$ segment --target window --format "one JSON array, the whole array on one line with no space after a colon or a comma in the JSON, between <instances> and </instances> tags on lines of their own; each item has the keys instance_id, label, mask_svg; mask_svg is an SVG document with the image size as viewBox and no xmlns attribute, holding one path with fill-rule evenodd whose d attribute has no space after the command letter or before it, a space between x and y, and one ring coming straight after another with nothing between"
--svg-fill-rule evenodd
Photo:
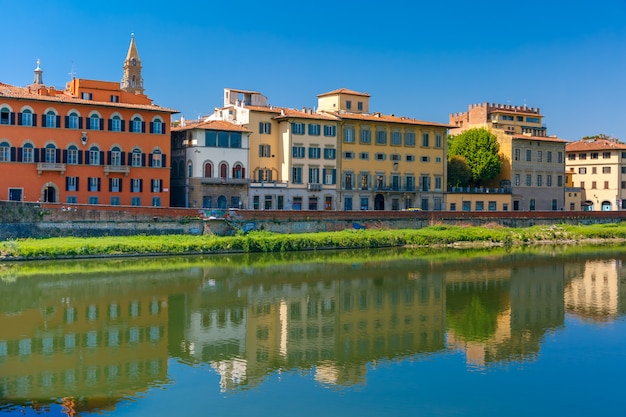
<instances>
[{"instance_id":1,"label":"window","mask_svg":"<svg viewBox=\"0 0 626 417\"><path fill-rule=\"evenodd\" d=\"M526 174L526 186L531 186L532 182L531 184L531 176L530 174Z\"/></svg>"},{"instance_id":2,"label":"window","mask_svg":"<svg viewBox=\"0 0 626 417\"><path fill-rule=\"evenodd\" d=\"M440 134L436 134L435 139L435 147L437 148L441 148L442 146L442 135Z\"/></svg>"},{"instance_id":3,"label":"window","mask_svg":"<svg viewBox=\"0 0 626 417\"><path fill-rule=\"evenodd\" d=\"M488 210L491 211L496 211L497 208L496 201L489 201L488 204Z\"/></svg>"},{"instance_id":4,"label":"window","mask_svg":"<svg viewBox=\"0 0 626 417\"><path fill-rule=\"evenodd\" d=\"M135 167L139 167L142 166L142 154L140 149L134 148L131 154L131 166Z\"/></svg>"},{"instance_id":5,"label":"window","mask_svg":"<svg viewBox=\"0 0 626 417\"><path fill-rule=\"evenodd\" d=\"M526 117L526 121L530 123L540 123L540 118L536 117Z\"/></svg>"},{"instance_id":6,"label":"window","mask_svg":"<svg viewBox=\"0 0 626 417\"><path fill-rule=\"evenodd\" d=\"M44 127L48 127L53 128L57 127L57 116L54 111L48 111L45 116L45 123Z\"/></svg>"},{"instance_id":7,"label":"window","mask_svg":"<svg viewBox=\"0 0 626 417\"><path fill-rule=\"evenodd\" d=\"M611 172L611 168L610 166L608 167L603 167L602 170L603 174L610 174Z\"/></svg>"},{"instance_id":8,"label":"window","mask_svg":"<svg viewBox=\"0 0 626 417\"><path fill-rule=\"evenodd\" d=\"M360 143L363 144L371 144L371 130L367 127L361 127L360 134Z\"/></svg>"},{"instance_id":9,"label":"window","mask_svg":"<svg viewBox=\"0 0 626 417\"><path fill-rule=\"evenodd\" d=\"M321 128L320 124L309 124L308 127L308 134L312 136L319 136L320 134L320 128Z\"/></svg>"},{"instance_id":10,"label":"window","mask_svg":"<svg viewBox=\"0 0 626 417\"><path fill-rule=\"evenodd\" d=\"M585 160L587 159L587 155L586 153L582 153L580 154L579 155L579 160Z\"/></svg>"},{"instance_id":11,"label":"window","mask_svg":"<svg viewBox=\"0 0 626 417\"><path fill-rule=\"evenodd\" d=\"M482 201L476 201L475 204L475 210L478 211L484 211L484 202Z\"/></svg>"},{"instance_id":12,"label":"window","mask_svg":"<svg viewBox=\"0 0 626 417\"><path fill-rule=\"evenodd\" d=\"M349 143L354 143L355 141L355 128L352 126L346 126L344 129L344 142Z\"/></svg>"},{"instance_id":13,"label":"window","mask_svg":"<svg viewBox=\"0 0 626 417\"><path fill-rule=\"evenodd\" d=\"M354 159L354 152L347 151L343 153L343 158L346 159Z\"/></svg>"},{"instance_id":14,"label":"window","mask_svg":"<svg viewBox=\"0 0 626 417\"><path fill-rule=\"evenodd\" d=\"M305 147L300 145L296 145L292 147L292 157L295 158L304 158L305 156Z\"/></svg>"},{"instance_id":15,"label":"window","mask_svg":"<svg viewBox=\"0 0 626 417\"><path fill-rule=\"evenodd\" d=\"M137 116L132 119L131 123L131 127L130 131L136 133L142 133L144 129L143 126L143 122L140 117Z\"/></svg>"},{"instance_id":16,"label":"window","mask_svg":"<svg viewBox=\"0 0 626 417\"><path fill-rule=\"evenodd\" d=\"M122 190L122 185L121 178L109 178L109 191L112 192L121 192Z\"/></svg>"},{"instance_id":17,"label":"window","mask_svg":"<svg viewBox=\"0 0 626 417\"><path fill-rule=\"evenodd\" d=\"M323 183L326 184L336 184L336 169L332 168L323 168Z\"/></svg>"},{"instance_id":18,"label":"window","mask_svg":"<svg viewBox=\"0 0 626 417\"><path fill-rule=\"evenodd\" d=\"M269 122L259 122L259 133L262 134L271 134L271 123Z\"/></svg>"},{"instance_id":19,"label":"window","mask_svg":"<svg viewBox=\"0 0 626 417\"><path fill-rule=\"evenodd\" d=\"M309 178L309 183L313 183L318 184L320 183L320 179L319 175L320 173L319 168L314 167L310 167L308 172Z\"/></svg>"},{"instance_id":20,"label":"window","mask_svg":"<svg viewBox=\"0 0 626 417\"><path fill-rule=\"evenodd\" d=\"M33 115L31 110L27 109L25 109L21 114L21 123L18 123L24 126L32 126L33 124Z\"/></svg>"},{"instance_id":21,"label":"window","mask_svg":"<svg viewBox=\"0 0 626 417\"><path fill-rule=\"evenodd\" d=\"M421 156L421 159L420 157L421 162L425 163L430 162L430 157L428 156Z\"/></svg>"},{"instance_id":22,"label":"window","mask_svg":"<svg viewBox=\"0 0 626 417\"><path fill-rule=\"evenodd\" d=\"M272 171L269 169L259 169L257 172L257 177L259 182L271 182L272 180Z\"/></svg>"},{"instance_id":23,"label":"window","mask_svg":"<svg viewBox=\"0 0 626 417\"><path fill-rule=\"evenodd\" d=\"M262 157L268 157L268 159L271 155L271 149L270 145L265 145L261 144L260 146L259 144L259 156Z\"/></svg>"},{"instance_id":24,"label":"window","mask_svg":"<svg viewBox=\"0 0 626 417\"><path fill-rule=\"evenodd\" d=\"M161 120L157 118L153 120L152 125L152 132L150 133L158 134L162 134L164 133L163 124Z\"/></svg>"},{"instance_id":25,"label":"window","mask_svg":"<svg viewBox=\"0 0 626 417\"><path fill-rule=\"evenodd\" d=\"M344 210L353 210L352 197L345 197L344 200Z\"/></svg>"},{"instance_id":26,"label":"window","mask_svg":"<svg viewBox=\"0 0 626 417\"><path fill-rule=\"evenodd\" d=\"M138 193L138 192L142 192L142 179L131 179L131 192Z\"/></svg>"},{"instance_id":27,"label":"window","mask_svg":"<svg viewBox=\"0 0 626 417\"><path fill-rule=\"evenodd\" d=\"M369 152L363 152L359 153L359 159L364 160L369 160Z\"/></svg>"},{"instance_id":28,"label":"window","mask_svg":"<svg viewBox=\"0 0 626 417\"><path fill-rule=\"evenodd\" d=\"M110 199L110 205L120 205L120 197L118 196L111 196Z\"/></svg>"},{"instance_id":29,"label":"window","mask_svg":"<svg viewBox=\"0 0 626 417\"><path fill-rule=\"evenodd\" d=\"M401 139L401 132L399 131L392 131L391 142L391 144L395 146L399 146L402 144Z\"/></svg>"},{"instance_id":30,"label":"window","mask_svg":"<svg viewBox=\"0 0 626 417\"><path fill-rule=\"evenodd\" d=\"M604 189L609 189L609 181L604 181Z\"/></svg>"},{"instance_id":31,"label":"window","mask_svg":"<svg viewBox=\"0 0 626 417\"><path fill-rule=\"evenodd\" d=\"M67 126L67 128L72 129L79 129L79 117L77 113L73 112L69 114L67 121L68 121Z\"/></svg>"},{"instance_id":32,"label":"window","mask_svg":"<svg viewBox=\"0 0 626 417\"><path fill-rule=\"evenodd\" d=\"M0 145L0 162L10 162L10 146L8 142L1 142Z\"/></svg>"},{"instance_id":33,"label":"window","mask_svg":"<svg viewBox=\"0 0 626 417\"><path fill-rule=\"evenodd\" d=\"M597 167L592 167L592 174L596 174L597 172Z\"/></svg>"},{"instance_id":34,"label":"window","mask_svg":"<svg viewBox=\"0 0 626 417\"><path fill-rule=\"evenodd\" d=\"M360 209L363 210L368 210L369 206L369 201L368 197L361 197L360 200Z\"/></svg>"},{"instance_id":35,"label":"window","mask_svg":"<svg viewBox=\"0 0 626 417\"><path fill-rule=\"evenodd\" d=\"M579 167L578 172L580 174L586 174L586 167Z\"/></svg>"},{"instance_id":36,"label":"window","mask_svg":"<svg viewBox=\"0 0 626 417\"><path fill-rule=\"evenodd\" d=\"M298 135L303 135L305 132L305 124L303 123L297 123L293 122L291 123L292 129L292 133Z\"/></svg>"},{"instance_id":37,"label":"window","mask_svg":"<svg viewBox=\"0 0 626 417\"><path fill-rule=\"evenodd\" d=\"M576 154L569 154L568 156L568 160L575 160L576 158Z\"/></svg>"},{"instance_id":38,"label":"window","mask_svg":"<svg viewBox=\"0 0 626 417\"><path fill-rule=\"evenodd\" d=\"M120 166L122 163L121 159L122 157L122 153L119 147L114 147L110 152L110 161L109 165L116 166Z\"/></svg>"},{"instance_id":39,"label":"window","mask_svg":"<svg viewBox=\"0 0 626 417\"><path fill-rule=\"evenodd\" d=\"M115 103L119 102L119 96L117 95L111 95L110 98L110 102L114 102Z\"/></svg>"},{"instance_id":40,"label":"window","mask_svg":"<svg viewBox=\"0 0 626 417\"><path fill-rule=\"evenodd\" d=\"M45 148L45 158L44 158L46 163L56 163L57 161L57 150L53 144L47 144Z\"/></svg>"},{"instance_id":41,"label":"window","mask_svg":"<svg viewBox=\"0 0 626 417\"><path fill-rule=\"evenodd\" d=\"M28 163L32 163L34 160L34 148L32 144L28 143L23 146L22 151L22 162ZM69 158L69 153L68 156Z\"/></svg>"},{"instance_id":42,"label":"window","mask_svg":"<svg viewBox=\"0 0 626 417\"><path fill-rule=\"evenodd\" d=\"M357 107L358 111L362 111L363 109L363 102L359 101L358 103L357 101Z\"/></svg>"},{"instance_id":43,"label":"window","mask_svg":"<svg viewBox=\"0 0 626 417\"><path fill-rule=\"evenodd\" d=\"M89 204L91 204L96 205L94 204L99 204L99 198L96 196L90 196L89 199Z\"/></svg>"},{"instance_id":44,"label":"window","mask_svg":"<svg viewBox=\"0 0 626 417\"><path fill-rule=\"evenodd\" d=\"M92 146L89 150L89 165L99 165L100 163L100 152L98 148L94 146Z\"/></svg>"},{"instance_id":45,"label":"window","mask_svg":"<svg viewBox=\"0 0 626 417\"><path fill-rule=\"evenodd\" d=\"M115 115L110 121L111 125L110 130L116 132L120 132L122 123L121 119L119 116Z\"/></svg>"},{"instance_id":46,"label":"window","mask_svg":"<svg viewBox=\"0 0 626 417\"><path fill-rule=\"evenodd\" d=\"M549 173L546 177L546 186L551 187L552 185L552 175L549 175Z\"/></svg>"},{"instance_id":47,"label":"window","mask_svg":"<svg viewBox=\"0 0 626 417\"><path fill-rule=\"evenodd\" d=\"M379 145L386 145L387 143L387 131L382 129L377 129L376 134L376 144Z\"/></svg>"},{"instance_id":48,"label":"window","mask_svg":"<svg viewBox=\"0 0 626 417\"><path fill-rule=\"evenodd\" d=\"M603 159L610 159L611 155L611 153L609 152L603 152Z\"/></svg>"},{"instance_id":49,"label":"window","mask_svg":"<svg viewBox=\"0 0 626 417\"><path fill-rule=\"evenodd\" d=\"M162 191L162 180L158 179L152 179L151 182L151 188L152 192L157 193Z\"/></svg>"},{"instance_id":50,"label":"window","mask_svg":"<svg viewBox=\"0 0 626 417\"><path fill-rule=\"evenodd\" d=\"M83 92L82 94L81 92L81 98L84 100L91 100L92 98L92 93L87 92Z\"/></svg>"},{"instance_id":51,"label":"window","mask_svg":"<svg viewBox=\"0 0 626 417\"><path fill-rule=\"evenodd\" d=\"M542 175L538 174L540 175L537 175L537 184L535 184L539 187L543 186Z\"/></svg>"},{"instance_id":52,"label":"window","mask_svg":"<svg viewBox=\"0 0 626 417\"><path fill-rule=\"evenodd\" d=\"M336 135L336 126L332 125L324 125L324 136L329 137L335 137Z\"/></svg>"},{"instance_id":53,"label":"window","mask_svg":"<svg viewBox=\"0 0 626 417\"><path fill-rule=\"evenodd\" d=\"M405 181L406 191L414 191L415 189L415 177L411 175L407 175L405 178Z\"/></svg>"},{"instance_id":54,"label":"window","mask_svg":"<svg viewBox=\"0 0 626 417\"><path fill-rule=\"evenodd\" d=\"M100 178L94 177L89 177L88 180L88 191L96 192L94 191L100 191Z\"/></svg>"},{"instance_id":55,"label":"window","mask_svg":"<svg viewBox=\"0 0 626 417\"><path fill-rule=\"evenodd\" d=\"M428 147L429 145L429 134L427 133L423 133L422 136L422 147Z\"/></svg>"},{"instance_id":56,"label":"window","mask_svg":"<svg viewBox=\"0 0 626 417\"><path fill-rule=\"evenodd\" d=\"M376 153L375 155L375 159L378 161L384 161L386 159L386 155L383 153Z\"/></svg>"},{"instance_id":57,"label":"window","mask_svg":"<svg viewBox=\"0 0 626 417\"><path fill-rule=\"evenodd\" d=\"M346 109L349 110L353 107L352 106L351 100L346 100Z\"/></svg>"},{"instance_id":58,"label":"window","mask_svg":"<svg viewBox=\"0 0 626 417\"><path fill-rule=\"evenodd\" d=\"M303 183L302 172L302 167L293 167L292 170L292 183L295 184L301 184Z\"/></svg>"},{"instance_id":59,"label":"window","mask_svg":"<svg viewBox=\"0 0 626 417\"><path fill-rule=\"evenodd\" d=\"M160 207L161 205L161 199L162 198L154 196L156 197L152 197L152 206L155 207Z\"/></svg>"},{"instance_id":60,"label":"window","mask_svg":"<svg viewBox=\"0 0 626 417\"><path fill-rule=\"evenodd\" d=\"M217 146L223 148L228 148L229 146L229 136L228 132L221 131L217 133Z\"/></svg>"},{"instance_id":61,"label":"window","mask_svg":"<svg viewBox=\"0 0 626 417\"><path fill-rule=\"evenodd\" d=\"M405 134L405 146L415 146L416 140L415 132L411 131L406 131Z\"/></svg>"},{"instance_id":62,"label":"window","mask_svg":"<svg viewBox=\"0 0 626 417\"><path fill-rule=\"evenodd\" d=\"M97 114L92 114L89 118L89 129L92 130L100 130L100 119Z\"/></svg>"},{"instance_id":63,"label":"window","mask_svg":"<svg viewBox=\"0 0 626 417\"><path fill-rule=\"evenodd\" d=\"M1 108L0 111L0 125L9 125L11 120L11 113L9 109L7 108Z\"/></svg>"},{"instance_id":64,"label":"window","mask_svg":"<svg viewBox=\"0 0 626 417\"><path fill-rule=\"evenodd\" d=\"M521 179L520 178L520 174L515 174L514 177L514 185L516 186L520 186Z\"/></svg>"},{"instance_id":65,"label":"window","mask_svg":"<svg viewBox=\"0 0 626 417\"><path fill-rule=\"evenodd\" d=\"M392 154L390 157L391 160L394 161L401 161L401 155L399 154Z\"/></svg>"},{"instance_id":66,"label":"window","mask_svg":"<svg viewBox=\"0 0 626 417\"><path fill-rule=\"evenodd\" d=\"M415 155L407 154L405 158L407 160L405 161L411 162L415 161Z\"/></svg>"},{"instance_id":67,"label":"window","mask_svg":"<svg viewBox=\"0 0 626 417\"><path fill-rule=\"evenodd\" d=\"M312 159L320 159L321 155L321 149L318 147L309 147L309 158Z\"/></svg>"},{"instance_id":68,"label":"window","mask_svg":"<svg viewBox=\"0 0 626 417\"><path fill-rule=\"evenodd\" d=\"M163 155L160 150L156 149L157 150L154 150L151 156L150 165L150 166L155 168L159 168L163 167Z\"/></svg>"},{"instance_id":69,"label":"window","mask_svg":"<svg viewBox=\"0 0 626 417\"><path fill-rule=\"evenodd\" d=\"M547 151L547 162L550 163L552 162L552 151Z\"/></svg>"},{"instance_id":70,"label":"window","mask_svg":"<svg viewBox=\"0 0 626 417\"><path fill-rule=\"evenodd\" d=\"M331 160L335 160L336 158L336 149L334 148L324 148L324 159Z\"/></svg>"},{"instance_id":71,"label":"window","mask_svg":"<svg viewBox=\"0 0 626 417\"><path fill-rule=\"evenodd\" d=\"M531 150L529 149L527 150L526 151L526 161L530 161L532 160L531 155Z\"/></svg>"},{"instance_id":72,"label":"window","mask_svg":"<svg viewBox=\"0 0 626 417\"><path fill-rule=\"evenodd\" d=\"M514 154L514 160L519 161L520 159L520 151L521 153L520 149L515 149Z\"/></svg>"},{"instance_id":73,"label":"window","mask_svg":"<svg viewBox=\"0 0 626 417\"><path fill-rule=\"evenodd\" d=\"M542 151L537 151L537 162L543 162L543 155Z\"/></svg>"}]
</instances>

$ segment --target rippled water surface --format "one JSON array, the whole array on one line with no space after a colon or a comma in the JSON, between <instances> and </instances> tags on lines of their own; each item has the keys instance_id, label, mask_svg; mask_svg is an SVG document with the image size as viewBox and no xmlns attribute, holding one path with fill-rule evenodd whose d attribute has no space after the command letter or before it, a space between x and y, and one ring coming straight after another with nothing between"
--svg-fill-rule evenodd
<instances>
[{"instance_id":1,"label":"rippled water surface","mask_svg":"<svg viewBox=\"0 0 626 417\"><path fill-rule=\"evenodd\" d=\"M575 416L624 415L626 402L621 381L626 373L626 271L622 266L626 251L621 248L546 248L534 250L444 251L393 250L326 252L286 255L250 255L0 264L0 415L64 416L185 415L246 416Z\"/></svg>"}]
</instances>

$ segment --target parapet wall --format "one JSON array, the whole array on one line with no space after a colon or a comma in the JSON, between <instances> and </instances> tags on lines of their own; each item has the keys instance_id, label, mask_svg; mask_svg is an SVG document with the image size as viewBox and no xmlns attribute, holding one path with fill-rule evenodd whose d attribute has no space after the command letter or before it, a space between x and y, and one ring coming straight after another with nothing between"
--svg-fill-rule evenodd
<instances>
[{"instance_id":1,"label":"parapet wall","mask_svg":"<svg viewBox=\"0 0 626 417\"><path fill-rule=\"evenodd\" d=\"M0 202L0 239L37 238L70 236L85 237L184 234L198 235L211 234L222 236L235 234L240 231L264 230L279 233L298 233L332 231L351 229L415 229L437 224L472 225L489 225L494 224L510 227L526 227L537 225L613 223L626 220L626 212L585 212L581 211L515 212L378 211L271 211L235 210L217 211L216 216L197 209L174 209L151 207L111 207L75 206L69 207L56 204L44 204L13 202Z\"/></svg>"}]
</instances>

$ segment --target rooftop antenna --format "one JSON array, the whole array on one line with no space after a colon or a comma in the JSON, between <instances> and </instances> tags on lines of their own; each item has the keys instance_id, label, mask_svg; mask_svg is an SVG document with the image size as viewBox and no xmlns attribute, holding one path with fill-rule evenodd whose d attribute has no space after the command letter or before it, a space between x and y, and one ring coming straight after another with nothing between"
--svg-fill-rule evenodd
<instances>
[{"instance_id":1,"label":"rooftop antenna","mask_svg":"<svg viewBox=\"0 0 626 417\"><path fill-rule=\"evenodd\" d=\"M76 73L74 69L74 64L72 61L71 70L68 74L70 75L72 80L75 79Z\"/></svg>"}]
</instances>

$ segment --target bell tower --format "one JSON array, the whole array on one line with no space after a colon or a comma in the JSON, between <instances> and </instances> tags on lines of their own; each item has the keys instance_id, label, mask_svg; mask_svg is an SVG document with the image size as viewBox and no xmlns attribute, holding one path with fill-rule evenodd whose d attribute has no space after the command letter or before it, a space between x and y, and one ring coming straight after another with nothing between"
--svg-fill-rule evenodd
<instances>
[{"instance_id":1,"label":"bell tower","mask_svg":"<svg viewBox=\"0 0 626 417\"><path fill-rule=\"evenodd\" d=\"M121 84L121 89L126 92L138 94L144 94L143 81L141 73L141 61L137 52L135 43L134 34L131 34L131 40L127 55L123 65L124 75Z\"/></svg>"}]
</instances>

